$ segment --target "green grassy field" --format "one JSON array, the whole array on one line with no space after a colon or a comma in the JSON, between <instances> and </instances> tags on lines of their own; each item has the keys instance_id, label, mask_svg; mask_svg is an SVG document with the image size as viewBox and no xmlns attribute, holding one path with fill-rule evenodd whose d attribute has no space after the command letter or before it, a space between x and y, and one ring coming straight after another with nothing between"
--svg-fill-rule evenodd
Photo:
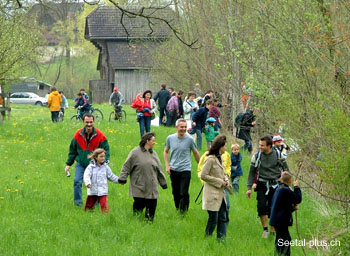
<instances>
[{"instance_id":1,"label":"green grassy field","mask_svg":"<svg viewBox=\"0 0 350 256\"><path fill-rule=\"evenodd\" d=\"M98 209L91 213L86 213L73 205L73 182L74 168L71 168L72 177L66 178L64 170L69 144L73 135L78 128L82 127L82 123L67 120L76 112L72 109L67 110L64 122L53 124L50 119L50 113L47 108L13 105L11 121L5 120L4 125L0 127L0 230L0 255L273 255L274 237L266 240L261 239L262 230L256 211L255 195L249 200L245 197L249 158L244 158L244 176L241 180L241 189L239 195L231 196L230 220L225 243L218 243L215 237L204 239L204 231L208 215L194 200L200 190L201 184L196 174L197 165L193 159L192 178L190 192L190 208L188 213L183 219L176 211L173 203L169 176L167 175L169 188L165 191L161 189L154 224L147 224L142 217L134 217L132 213L132 198L128 196L128 186L109 183L109 200L110 212L107 216L102 215ZM99 106L105 115L105 120L94 124L107 136L111 149L111 168L116 175L120 174L121 167L131 149L138 145L140 137L135 113L129 106L125 107L128 115L126 123L110 123L106 118L111 110L110 106L103 105ZM302 239L321 238L319 231L327 219L319 214L320 204L304 195L298 214L298 223ZM155 148L163 164L162 153L166 136L175 132L175 128L151 127L157 135ZM327 252L305 248L308 255L323 255ZM303 255L301 247L292 247L292 255ZM294 225L290 230L293 239L298 239ZM86 190L83 186L83 197L86 198Z\"/></svg>"}]
</instances>

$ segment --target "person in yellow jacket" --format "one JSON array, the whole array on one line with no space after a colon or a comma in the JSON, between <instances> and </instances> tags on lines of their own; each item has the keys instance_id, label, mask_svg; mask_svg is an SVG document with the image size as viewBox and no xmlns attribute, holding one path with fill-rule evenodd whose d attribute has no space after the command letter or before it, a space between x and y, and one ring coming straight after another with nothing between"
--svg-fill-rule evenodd
<instances>
[{"instance_id":1,"label":"person in yellow jacket","mask_svg":"<svg viewBox=\"0 0 350 256\"><path fill-rule=\"evenodd\" d=\"M231 160L230 155L229 153L225 151L221 156L221 157L223 161L223 165L225 169L225 176L226 174L228 178L229 177L231 176ZM199 163L198 162L197 173L199 179L201 175L202 168L207 157L208 151L206 151L201 157ZM202 179L201 182L203 183Z\"/></svg>"},{"instance_id":2,"label":"person in yellow jacket","mask_svg":"<svg viewBox=\"0 0 350 256\"><path fill-rule=\"evenodd\" d=\"M223 162L223 164L225 175L226 176L228 180L231 176L231 159L230 155L226 150L221 156L221 158ZM207 155L209 151L206 151L201 157L197 167L197 174L199 179L201 176L202 166L203 168L204 163L208 156ZM229 197L227 189L225 189L225 192L227 204L227 210L229 210L230 205L229 201ZM202 183L205 183L203 182L205 181L201 180Z\"/></svg>"},{"instance_id":3,"label":"person in yellow jacket","mask_svg":"<svg viewBox=\"0 0 350 256\"><path fill-rule=\"evenodd\" d=\"M53 122L58 122L58 118L60 109L60 104L61 106L62 100L61 96L59 93L56 89L56 87L52 86L50 90L50 94L48 98L48 105L51 112L52 123Z\"/></svg>"}]
</instances>

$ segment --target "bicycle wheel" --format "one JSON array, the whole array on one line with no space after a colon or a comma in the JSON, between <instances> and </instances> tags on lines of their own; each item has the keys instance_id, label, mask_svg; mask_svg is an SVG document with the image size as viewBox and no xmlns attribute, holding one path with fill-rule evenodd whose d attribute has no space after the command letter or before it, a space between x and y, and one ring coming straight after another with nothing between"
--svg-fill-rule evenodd
<instances>
[{"instance_id":1,"label":"bicycle wheel","mask_svg":"<svg viewBox=\"0 0 350 256\"><path fill-rule=\"evenodd\" d=\"M77 115L73 115L70 120L75 121L80 121L81 120L80 115L76 114Z\"/></svg>"},{"instance_id":2,"label":"bicycle wheel","mask_svg":"<svg viewBox=\"0 0 350 256\"><path fill-rule=\"evenodd\" d=\"M116 112L112 111L109 116L109 121L112 122L116 121L117 119L116 115L115 117L115 113Z\"/></svg>"},{"instance_id":3,"label":"bicycle wheel","mask_svg":"<svg viewBox=\"0 0 350 256\"><path fill-rule=\"evenodd\" d=\"M93 112L94 118L95 116L95 121L102 121L104 119L103 114L99 109L94 109Z\"/></svg>"},{"instance_id":4,"label":"bicycle wheel","mask_svg":"<svg viewBox=\"0 0 350 256\"><path fill-rule=\"evenodd\" d=\"M120 123L121 122L125 122L126 120L126 111L122 110L120 115L119 118Z\"/></svg>"},{"instance_id":5,"label":"bicycle wheel","mask_svg":"<svg viewBox=\"0 0 350 256\"><path fill-rule=\"evenodd\" d=\"M63 121L64 117L64 115L62 111L60 111L58 117L58 121L61 122Z\"/></svg>"}]
</instances>

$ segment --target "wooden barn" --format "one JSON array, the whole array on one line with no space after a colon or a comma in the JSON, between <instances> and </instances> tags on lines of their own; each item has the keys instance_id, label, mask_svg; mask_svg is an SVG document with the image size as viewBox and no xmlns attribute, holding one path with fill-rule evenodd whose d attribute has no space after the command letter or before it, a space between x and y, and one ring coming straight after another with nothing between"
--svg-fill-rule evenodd
<instances>
[{"instance_id":1,"label":"wooden barn","mask_svg":"<svg viewBox=\"0 0 350 256\"><path fill-rule=\"evenodd\" d=\"M122 19L122 13L118 8L105 6L99 7L86 17L85 38L93 43L99 50L97 69L100 71L100 80L91 80L89 87L93 101L97 103L107 102L114 85L123 93L126 103L130 103L137 93L142 92L147 89L159 90L159 85L151 89L149 72L152 68L152 56L162 42L168 39L171 32L167 25L158 21L153 21L157 24L150 28L147 20L140 17L129 17L124 14ZM152 12L152 16L165 17L169 17L172 11L168 9L161 9L157 10L146 10ZM130 10L136 12L136 10Z\"/></svg>"}]
</instances>

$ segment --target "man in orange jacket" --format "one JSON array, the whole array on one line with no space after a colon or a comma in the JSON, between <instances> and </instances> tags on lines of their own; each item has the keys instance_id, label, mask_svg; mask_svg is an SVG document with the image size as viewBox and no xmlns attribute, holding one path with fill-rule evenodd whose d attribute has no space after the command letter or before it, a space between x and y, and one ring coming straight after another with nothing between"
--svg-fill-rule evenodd
<instances>
[{"instance_id":1,"label":"man in orange jacket","mask_svg":"<svg viewBox=\"0 0 350 256\"><path fill-rule=\"evenodd\" d=\"M59 93L56 89L56 87L52 86L50 90L51 93L50 94L48 98L48 105L51 112L52 123L53 122L58 122L58 118L60 109L60 104L61 106L62 100L61 96Z\"/></svg>"}]
</instances>

